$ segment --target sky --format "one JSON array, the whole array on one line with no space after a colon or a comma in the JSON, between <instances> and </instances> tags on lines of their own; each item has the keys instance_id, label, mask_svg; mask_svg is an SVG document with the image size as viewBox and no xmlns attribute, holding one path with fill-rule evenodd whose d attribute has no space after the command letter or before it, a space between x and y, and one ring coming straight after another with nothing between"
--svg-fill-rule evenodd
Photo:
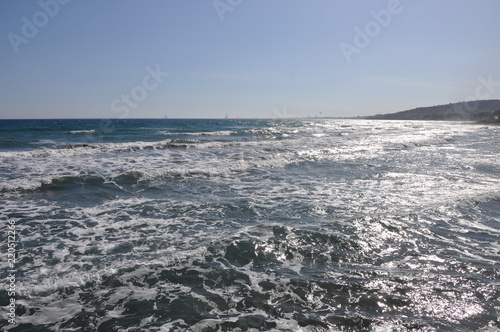
<instances>
[{"instance_id":1,"label":"sky","mask_svg":"<svg viewBox=\"0 0 500 332\"><path fill-rule=\"evenodd\" d=\"M500 19L500 1L496 0L337 0L84 0L2 0L0 4L0 118L168 118L219 118L227 115L232 118L267 118L321 116L344 117L370 115L476 99L500 99Z\"/></svg>"}]
</instances>

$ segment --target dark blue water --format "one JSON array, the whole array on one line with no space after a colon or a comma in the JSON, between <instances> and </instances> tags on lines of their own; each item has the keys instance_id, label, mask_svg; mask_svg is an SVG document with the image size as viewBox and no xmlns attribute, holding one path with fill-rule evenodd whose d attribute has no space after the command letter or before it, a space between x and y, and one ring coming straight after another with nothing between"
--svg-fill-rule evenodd
<instances>
[{"instance_id":1,"label":"dark blue water","mask_svg":"<svg viewBox=\"0 0 500 332\"><path fill-rule=\"evenodd\" d=\"M0 209L5 258L2 262L2 281L15 271L16 324L8 322L7 306L12 297L7 290L0 290L1 328L6 331L500 331L500 190L499 127L486 127L468 123L343 120L222 120L124 119L120 120L20 120L0 121ZM7 262L7 228L9 221L16 224L16 261L13 268Z\"/></svg>"}]
</instances>

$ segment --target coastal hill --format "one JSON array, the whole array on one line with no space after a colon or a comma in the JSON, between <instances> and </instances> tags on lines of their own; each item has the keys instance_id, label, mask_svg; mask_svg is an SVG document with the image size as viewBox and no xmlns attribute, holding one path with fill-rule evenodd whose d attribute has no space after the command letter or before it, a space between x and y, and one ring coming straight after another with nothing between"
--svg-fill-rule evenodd
<instances>
[{"instance_id":1,"label":"coastal hill","mask_svg":"<svg viewBox=\"0 0 500 332\"><path fill-rule=\"evenodd\" d=\"M379 114L372 116L366 118L370 119L383 119L406 120L460 120L467 121L490 122L499 122L500 110L500 100L479 100L467 102L451 103L446 105L442 105L427 107L422 107L394 113L386 114Z\"/></svg>"}]
</instances>

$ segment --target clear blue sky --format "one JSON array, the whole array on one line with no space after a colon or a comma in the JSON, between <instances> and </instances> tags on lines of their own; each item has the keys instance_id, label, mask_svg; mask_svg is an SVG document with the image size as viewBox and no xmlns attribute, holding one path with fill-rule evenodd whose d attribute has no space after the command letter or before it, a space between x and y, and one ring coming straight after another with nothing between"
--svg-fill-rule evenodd
<instances>
[{"instance_id":1,"label":"clear blue sky","mask_svg":"<svg viewBox=\"0 0 500 332\"><path fill-rule=\"evenodd\" d=\"M399 111L416 107L457 102L472 97L483 99L500 99L500 83L484 85L484 81L500 82L500 0L373 0L369 1L293 0L163 0L159 1L103 0L51 0L29 1L4 0L0 2L0 118L165 117L222 117L227 113L230 117L329 116L356 116Z\"/></svg>"}]
</instances>

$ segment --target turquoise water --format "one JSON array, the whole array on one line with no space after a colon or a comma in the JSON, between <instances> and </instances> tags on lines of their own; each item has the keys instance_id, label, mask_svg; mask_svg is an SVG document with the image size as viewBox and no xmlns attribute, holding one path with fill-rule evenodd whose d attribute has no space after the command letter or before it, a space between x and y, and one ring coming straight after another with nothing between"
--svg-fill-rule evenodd
<instances>
[{"instance_id":1,"label":"turquoise water","mask_svg":"<svg viewBox=\"0 0 500 332\"><path fill-rule=\"evenodd\" d=\"M16 221L16 324L9 324L4 310L0 326L7 331L440 331L497 331L500 323L500 188L499 127L486 127L468 123L347 120L18 120L0 121L1 219ZM0 291L0 303L4 309L9 302L8 291ZM2 281L8 277L6 258L2 263ZM7 243L5 230L2 242Z\"/></svg>"}]
</instances>

